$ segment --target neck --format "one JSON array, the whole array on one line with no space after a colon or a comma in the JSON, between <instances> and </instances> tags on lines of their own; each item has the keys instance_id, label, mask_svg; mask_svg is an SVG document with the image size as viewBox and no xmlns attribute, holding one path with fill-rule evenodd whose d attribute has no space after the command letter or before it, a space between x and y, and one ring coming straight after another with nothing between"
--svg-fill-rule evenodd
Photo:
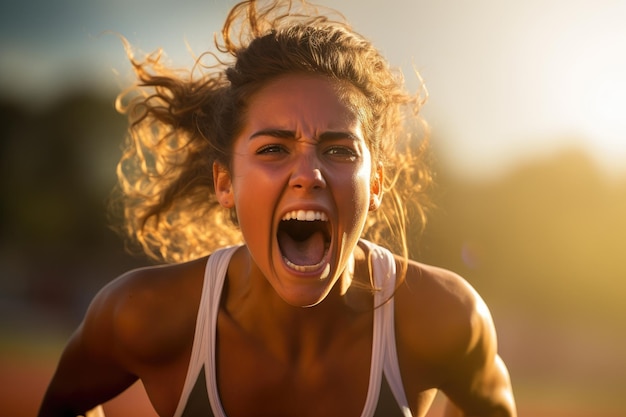
<instances>
[{"instance_id":1,"label":"neck","mask_svg":"<svg viewBox=\"0 0 626 417\"><path fill-rule=\"evenodd\" d=\"M241 329L275 355L288 361L305 360L322 354L331 344L343 339L354 325L362 325L365 310L371 312L372 298L368 290L358 285L354 286L353 277L354 270L352 260L323 301L313 307L297 307L287 304L275 291L250 260L245 251L241 251L231 261L223 305L223 309ZM363 310L364 304L370 307Z\"/></svg>"}]
</instances>

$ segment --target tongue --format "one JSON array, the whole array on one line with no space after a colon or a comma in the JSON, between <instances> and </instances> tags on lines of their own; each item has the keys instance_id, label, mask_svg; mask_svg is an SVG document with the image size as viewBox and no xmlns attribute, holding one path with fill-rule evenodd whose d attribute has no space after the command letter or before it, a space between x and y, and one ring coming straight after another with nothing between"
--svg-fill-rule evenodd
<instances>
[{"instance_id":1,"label":"tongue","mask_svg":"<svg viewBox=\"0 0 626 417\"><path fill-rule=\"evenodd\" d=\"M303 266L309 266L318 264L324 256L325 248L324 236L322 232L315 232L306 239L302 240L295 240L287 233L282 231L278 233L278 241L283 255L291 262L296 265Z\"/></svg>"}]
</instances>

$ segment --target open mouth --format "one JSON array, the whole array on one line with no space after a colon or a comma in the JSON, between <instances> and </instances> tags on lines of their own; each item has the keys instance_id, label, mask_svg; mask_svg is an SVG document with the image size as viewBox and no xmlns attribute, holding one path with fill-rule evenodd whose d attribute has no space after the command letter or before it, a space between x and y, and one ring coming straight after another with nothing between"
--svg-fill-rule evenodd
<instances>
[{"instance_id":1,"label":"open mouth","mask_svg":"<svg viewBox=\"0 0 626 417\"><path fill-rule=\"evenodd\" d=\"M300 272L314 271L320 268L324 263L331 239L330 228L327 215L321 211L303 210L289 212L284 215L278 227L277 239L284 260L288 267Z\"/></svg>"}]
</instances>

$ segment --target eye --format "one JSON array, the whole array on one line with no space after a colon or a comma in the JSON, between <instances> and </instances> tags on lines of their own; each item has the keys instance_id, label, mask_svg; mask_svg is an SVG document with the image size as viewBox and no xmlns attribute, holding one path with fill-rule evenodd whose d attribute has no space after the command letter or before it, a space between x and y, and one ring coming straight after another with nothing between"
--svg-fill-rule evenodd
<instances>
[{"instance_id":1,"label":"eye","mask_svg":"<svg viewBox=\"0 0 626 417\"><path fill-rule=\"evenodd\" d=\"M334 145L327 148L325 152L328 155L332 157L348 161L355 161L358 157L358 153L353 149L347 146Z\"/></svg>"},{"instance_id":2,"label":"eye","mask_svg":"<svg viewBox=\"0 0 626 417\"><path fill-rule=\"evenodd\" d=\"M260 147L256 152L256 154L260 155L277 154L283 152L287 152L287 150L283 146L276 144L270 144Z\"/></svg>"}]
</instances>

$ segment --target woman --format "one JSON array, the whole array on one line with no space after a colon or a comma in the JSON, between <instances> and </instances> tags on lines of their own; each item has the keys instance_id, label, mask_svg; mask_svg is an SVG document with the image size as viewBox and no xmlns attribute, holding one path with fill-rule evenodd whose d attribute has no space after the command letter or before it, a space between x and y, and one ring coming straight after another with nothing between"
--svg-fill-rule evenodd
<instances>
[{"instance_id":1,"label":"woman","mask_svg":"<svg viewBox=\"0 0 626 417\"><path fill-rule=\"evenodd\" d=\"M427 140L417 143L405 131L404 117L416 118L422 99L406 94L401 80L375 48L347 25L279 0L261 8L256 0L235 5L226 21L218 49L233 58L206 68L200 77L187 77L162 67L156 54L141 62L132 59L141 83L125 109L132 121L127 149L118 167L127 232L146 253L171 264L132 271L111 282L96 295L83 321L67 345L41 407L40 416L78 415L112 398L140 379L159 416L425 416L438 389L450 399L447 415L516 416L508 371L498 355L494 326L485 303L464 279L451 272L407 259L406 217L424 219L425 192L431 180L424 156ZM400 256L370 241L398 247Z\"/></svg>"}]
</instances>

